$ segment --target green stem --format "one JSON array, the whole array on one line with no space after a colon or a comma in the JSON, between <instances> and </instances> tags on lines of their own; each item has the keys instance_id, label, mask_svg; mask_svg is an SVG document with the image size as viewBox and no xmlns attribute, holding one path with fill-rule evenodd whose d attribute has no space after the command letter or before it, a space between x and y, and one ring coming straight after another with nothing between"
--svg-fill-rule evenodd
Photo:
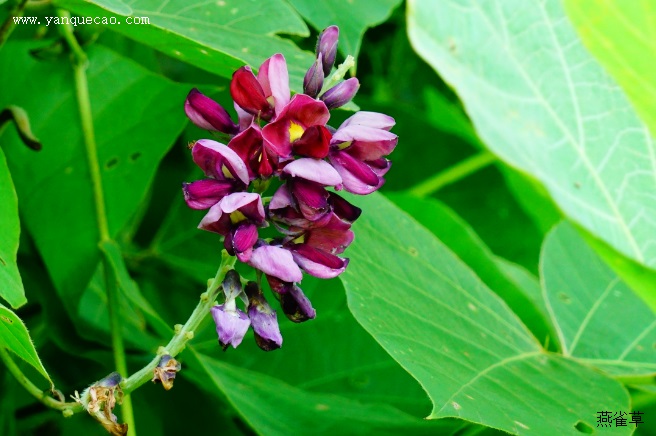
<instances>
[{"instance_id":1,"label":"green stem","mask_svg":"<svg viewBox=\"0 0 656 436\"><path fill-rule=\"evenodd\" d=\"M84 410L82 404L70 402L63 402L49 396L46 391L41 390L26 377L14 361L7 350L3 347L0 347L0 358L4 363L9 371L24 388L33 396L43 404L51 408L62 411L65 415L69 416L77 412Z\"/></svg>"},{"instance_id":2,"label":"green stem","mask_svg":"<svg viewBox=\"0 0 656 436\"><path fill-rule=\"evenodd\" d=\"M491 164L496 160L496 156L488 151L482 151L482 152L463 160L458 163L410 188L408 192L416 196L423 197L429 196L444 187L460 180Z\"/></svg>"},{"instance_id":3,"label":"green stem","mask_svg":"<svg viewBox=\"0 0 656 436\"><path fill-rule=\"evenodd\" d=\"M222 261L216 275L208 286L207 291L201 295L200 301L185 324L176 326L176 333L167 345L159 349L157 355L150 363L121 383L122 388L124 393L128 394L153 378L154 370L160 362L161 356L168 354L173 357L179 354L185 347L187 342L192 339L196 330L209 313L218 295L221 284L227 272L233 268L236 261L235 257L231 256L224 250L222 253Z\"/></svg>"},{"instance_id":4,"label":"green stem","mask_svg":"<svg viewBox=\"0 0 656 436\"><path fill-rule=\"evenodd\" d=\"M13 18L22 16L28 0L19 0L14 6L9 15L0 27L0 48L2 47L13 31L16 25Z\"/></svg>"},{"instance_id":5,"label":"green stem","mask_svg":"<svg viewBox=\"0 0 656 436\"><path fill-rule=\"evenodd\" d=\"M71 50L72 54L76 94L84 140L88 165L92 184L100 243L111 240L107 218L97 146L95 138L89 90L86 72L88 61L86 54L77 41L72 24L67 24L60 27L62 35ZM128 372L127 363L121 328L118 288L111 274L111 266L105 261L105 274L108 310L115 368L123 376L127 376ZM128 435L137 436L132 404L130 396L126 394L123 399L122 408L123 420L128 424ZM66 22L70 23L70 13L66 11L58 11L58 15Z\"/></svg>"}]
</instances>

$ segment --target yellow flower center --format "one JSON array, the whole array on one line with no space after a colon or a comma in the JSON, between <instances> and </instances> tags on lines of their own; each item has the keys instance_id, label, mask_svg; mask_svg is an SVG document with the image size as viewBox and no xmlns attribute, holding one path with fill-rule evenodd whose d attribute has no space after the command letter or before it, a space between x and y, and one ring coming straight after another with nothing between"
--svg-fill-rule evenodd
<instances>
[{"instance_id":1,"label":"yellow flower center","mask_svg":"<svg viewBox=\"0 0 656 436\"><path fill-rule=\"evenodd\" d=\"M237 210L237 211L232 212L230 215L230 219L232 224L236 224L243 221L247 220L247 219L244 214Z\"/></svg>"},{"instance_id":2,"label":"yellow flower center","mask_svg":"<svg viewBox=\"0 0 656 436\"><path fill-rule=\"evenodd\" d=\"M223 165L221 169L223 174L226 178L233 179L233 175L231 174L226 165Z\"/></svg>"},{"instance_id":3,"label":"yellow flower center","mask_svg":"<svg viewBox=\"0 0 656 436\"><path fill-rule=\"evenodd\" d=\"M296 244L301 244L305 242L305 234L302 234L302 235L294 239L293 242Z\"/></svg>"},{"instance_id":4,"label":"yellow flower center","mask_svg":"<svg viewBox=\"0 0 656 436\"><path fill-rule=\"evenodd\" d=\"M293 122L290 122L289 132L290 142L294 142L300 138L303 135L304 131L303 127Z\"/></svg>"}]
</instances>

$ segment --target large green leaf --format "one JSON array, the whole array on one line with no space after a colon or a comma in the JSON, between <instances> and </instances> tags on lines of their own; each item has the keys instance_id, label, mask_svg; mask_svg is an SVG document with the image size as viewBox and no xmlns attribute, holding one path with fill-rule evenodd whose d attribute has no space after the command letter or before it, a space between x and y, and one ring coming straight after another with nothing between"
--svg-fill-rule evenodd
<instances>
[{"instance_id":1,"label":"large green leaf","mask_svg":"<svg viewBox=\"0 0 656 436\"><path fill-rule=\"evenodd\" d=\"M656 40L652 37L656 29L654 18L656 11L656 4L652 0L634 1L608 0L565 0L563 5L585 45L623 88L633 103L637 111L651 130L652 134L656 134L656 82L653 77L653 59L656 54Z\"/></svg>"},{"instance_id":2,"label":"large green leaf","mask_svg":"<svg viewBox=\"0 0 656 436\"><path fill-rule=\"evenodd\" d=\"M309 392L289 385L272 377L231 365L195 352L194 359L198 361L213 383L215 388L221 390L232 404L252 427L260 434L269 435L308 435L347 434L351 435L368 434L412 434L452 434L463 425L454 422L430 423L421 421L390 406L365 404L353 399L327 394Z\"/></svg>"},{"instance_id":3,"label":"large green leaf","mask_svg":"<svg viewBox=\"0 0 656 436\"><path fill-rule=\"evenodd\" d=\"M552 230L546 239L543 247L541 263L544 296L553 317L564 354L583 360L613 375L646 375L656 373L656 349L653 345L656 341L656 316L631 290L592 250L570 225L563 223Z\"/></svg>"},{"instance_id":4,"label":"large green leaf","mask_svg":"<svg viewBox=\"0 0 656 436\"><path fill-rule=\"evenodd\" d=\"M0 346L10 350L38 371L53 386L52 381L40 360L25 325L19 317L12 311L0 303Z\"/></svg>"},{"instance_id":5,"label":"large green leaf","mask_svg":"<svg viewBox=\"0 0 656 436\"><path fill-rule=\"evenodd\" d=\"M372 27L385 21L391 13L401 2L400 0L332 0L326 1L304 0L288 0L304 18L306 18L319 32L330 25L338 25L340 30L340 41L338 47L344 55L351 55L357 58L360 48L362 38L367 28Z\"/></svg>"},{"instance_id":6,"label":"large green leaf","mask_svg":"<svg viewBox=\"0 0 656 436\"><path fill-rule=\"evenodd\" d=\"M20 227L16 194L4 154L0 149L0 296L4 299L14 308L21 306L27 301L16 262L16 255L19 243Z\"/></svg>"},{"instance_id":7,"label":"large green leaf","mask_svg":"<svg viewBox=\"0 0 656 436\"><path fill-rule=\"evenodd\" d=\"M656 153L651 137L620 88L585 49L567 18L559 0L539 0L443 1L411 0L408 4L408 30L414 49L456 89L485 144L507 162L528 172L542 182L564 213L626 255L648 266L656 266L656 222L652 218L656 213L653 193L656 189Z\"/></svg>"},{"instance_id":8,"label":"large green leaf","mask_svg":"<svg viewBox=\"0 0 656 436\"><path fill-rule=\"evenodd\" d=\"M483 282L427 230L378 194L358 199L364 213L354 226L357 238L349 250L351 261L343 277L351 310L356 318L403 367L420 382L433 401L431 418L458 417L517 434L578 434L577 426L594 427L598 410L629 410L628 395L619 383L565 357L544 351L527 329L501 299L488 289ZM608 430L630 435L629 428Z\"/></svg>"},{"instance_id":9,"label":"large green leaf","mask_svg":"<svg viewBox=\"0 0 656 436\"><path fill-rule=\"evenodd\" d=\"M89 172L82 137L71 67L67 59L48 62L37 61L27 53L35 44L9 43L4 46L0 58L0 75L3 79L0 95L0 106L10 102L21 105L30 114L33 130L43 141L43 150L36 154L19 145L17 135L10 130L4 132L0 140L9 145L5 149L20 200L22 216L45 262L56 288L71 315L76 313L78 301L99 261L97 221ZM188 88L151 74L136 64L100 47L89 49L88 81L110 234L115 236L127 224L144 198L159 162L187 122L181 110ZM26 92L36 81L44 92Z\"/></svg>"},{"instance_id":10,"label":"large green leaf","mask_svg":"<svg viewBox=\"0 0 656 436\"><path fill-rule=\"evenodd\" d=\"M430 231L472 269L488 287L496 292L532 331L534 335L542 341L548 336L553 337L547 324L548 314L511 278L507 276L493 254L468 224L446 206L434 199L421 199L405 194L387 194L388 198Z\"/></svg>"},{"instance_id":11,"label":"large green leaf","mask_svg":"<svg viewBox=\"0 0 656 436\"><path fill-rule=\"evenodd\" d=\"M279 33L306 36L310 33L303 21L287 3L281 0L271 0L264 2L253 0L240 0L202 1L174 0L163 2L159 0L138 0L130 2L131 17L148 17L149 24L130 25L126 23L127 10L116 8L111 12L104 1L56 0L56 4L83 16L114 17L122 24L109 25L108 28L150 46L171 56L216 74L229 78L235 70L245 63L257 68L267 58L278 52L284 54L288 64L292 89L300 90L304 74L313 62L313 55L300 49L290 41L275 35Z\"/></svg>"}]
</instances>

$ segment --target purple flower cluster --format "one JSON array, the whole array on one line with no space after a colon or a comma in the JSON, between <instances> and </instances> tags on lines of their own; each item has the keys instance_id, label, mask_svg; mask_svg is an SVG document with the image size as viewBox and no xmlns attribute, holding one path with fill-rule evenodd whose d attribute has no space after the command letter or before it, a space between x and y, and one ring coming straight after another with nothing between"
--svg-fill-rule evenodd
<instances>
[{"instance_id":1,"label":"purple flower cluster","mask_svg":"<svg viewBox=\"0 0 656 436\"><path fill-rule=\"evenodd\" d=\"M316 317L314 309L297 284L303 279L303 272L319 278L334 278L345 270L349 260L340 256L355 237L350 227L362 211L334 192L343 190L356 194L369 194L382 186L391 162L384 157L392 152L397 143L397 136L390 132L395 120L383 113L357 112L336 129L328 125L330 110L344 105L352 99L359 87L358 79L329 77L337 52L338 28L332 25L320 34L316 51L316 60L305 75L303 94L290 95L287 66L283 55L277 54L266 60L255 75L249 66L244 66L233 74L230 89L238 119L236 124L221 105L194 89L189 94L185 103L185 112L192 122L203 129L222 133L230 138L227 144L207 139L198 140L191 148L193 160L205 172L205 179L183 184L183 193L188 206L194 209L209 209L198 227L222 235L227 252L263 273L287 317L297 323ZM253 327L258 345L265 350L279 348L282 342L275 313L268 304L258 284L250 281L243 291L238 274L232 272L224 283L225 303L211 309L223 348L238 346L249 327ZM281 236L270 239L262 239L257 231L272 224ZM272 182L277 180L277 189L271 198L260 196ZM246 312L236 308L237 296L244 300Z\"/></svg>"}]
</instances>

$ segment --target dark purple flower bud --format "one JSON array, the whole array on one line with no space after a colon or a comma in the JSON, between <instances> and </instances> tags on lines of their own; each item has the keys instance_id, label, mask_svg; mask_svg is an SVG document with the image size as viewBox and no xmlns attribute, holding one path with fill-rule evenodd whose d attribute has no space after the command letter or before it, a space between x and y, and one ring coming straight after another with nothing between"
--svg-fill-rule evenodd
<instances>
[{"instance_id":1,"label":"dark purple flower bud","mask_svg":"<svg viewBox=\"0 0 656 436\"><path fill-rule=\"evenodd\" d=\"M329 203L333 210L336 215L341 219L349 223L353 223L361 214L362 210L356 206L355 206L337 194L330 191L329 196Z\"/></svg>"},{"instance_id":2,"label":"dark purple flower bud","mask_svg":"<svg viewBox=\"0 0 656 436\"><path fill-rule=\"evenodd\" d=\"M328 27L322 31L318 38L316 49L317 57L320 55L322 56L323 71L324 77L328 76L334 64L336 56L339 34L339 28L333 25Z\"/></svg>"},{"instance_id":3,"label":"dark purple flower bud","mask_svg":"<svg viewBox=\"0 0 656 436\"><path fill-rule=\"evenodd\" d=\"M227 181L219 181L212 179L204 179L189 183L183 183L183 192L186 203L190 208L198 210L207 209L219 202L222 198L231 193L234 189L234 183Z\"/></svg>"},{"instance_id":4,"label":"dark purple flower bud","mask_svg":"<svg viewBox=\"0 0 656 436\"><path fill-rule=\"evenodd\" d=\"M189 93L185 102L184 110L186 114L192 122L200 128L212 131L218 131L229 134L238 134L239 128L231 119L227 111L219 104L210 98L199 92L195 87Z\"/></svg>"},{"instance_id":5,"label":"dark purple flower bud","mask_svg":"<svg viewBox=\"0 0 656 436\"><path fill-rule=\"evenodd\" d=\"M322 55L323 54L319 53L317 59L309 69L305 75L303 85L304 93L315 99L320 92L323 85L324 77L322 62Z\"/></svg>"},{"instance_id":6,"label":"dark purple flower bud","mask_svg":"<svg viewBox=\"0 0 656 436\"><path fill-rule=\"evenodd\" d=\"M312 306L310 301L296 284L290 284L288 291L280 294L280 299L281 307L287 318L296 323L300 323L316 317L316 311Z\"/></svg>"},{"instance_id":7,"label":"dark purple flower bud","mask_svg":"<svg viewBox=\"0 0 656 436\"><path fill-rule=\"evenodd\" d=\"M236 307L234 299L229 299L225 304L214 306L211 310L212 316L216 325L216 329L220 344L224 351L231 345L234 349L241 343L251 323L250 319L245 313Z\"/></svg>"},{"instance_id":8,"label":"dark purple flower bud","mask_svg":"<svg viewBox=\"0 0 656 436\"><path fill-rule=\"evenodd\" d=\"M264 351L271 351L281 347L282 343L282 337L278 325L276 312L272 310L270 306L264 297L258 284L254 282L248 282L245 289L249 302L248 314L254 331L257 345Z\"/></svg>"},{"instance_id":9,"label":"dark purple flower bud","mask_svg":"<svg viewBox=\"0 0 656 436\"><path fill-rule=\"evenodd\" d=\"M351 101L359 89L359 82L357 78L353 77L346 80L334 86L324 93L320 98L326 105L328 109L332 109L340 107Z\"/></svg>"},{"instance_id":10,"label":"dark purple flower bud","mask_svg":"<svg viewBox=\"0 0 656 436\"><path fill-rule=\"evenodd\" d=\"M262 86L253 73L250 67L245 66L238 69L233 75L230 86L231 95L234 101L245 111L269 121L274 116L274 110L270 103L267 99Z\"/></svg>"},{"instance_id":11,"label":"dark purple flower bud","mask_svg":"<svg viewBox=\"0 0 656 436\"><path fill-rule=\"evenodd\" d=\"M161 383L165 390L170 390L173 386L174 380L177 374L181 369L181 364L175 359L169 355L167 354L162 356L158 365L154 370L154 376L151 382L157 383Z\"/></svg>"}]
</instances>

